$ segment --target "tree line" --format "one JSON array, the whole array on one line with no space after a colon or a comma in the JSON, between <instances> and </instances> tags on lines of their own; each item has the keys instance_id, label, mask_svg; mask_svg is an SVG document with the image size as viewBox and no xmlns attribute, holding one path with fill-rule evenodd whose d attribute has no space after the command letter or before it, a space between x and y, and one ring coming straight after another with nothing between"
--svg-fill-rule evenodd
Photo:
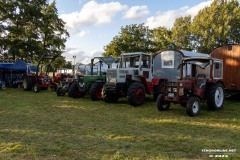
<instances>
[{"instance_id":1,"label":"tree line","mask_svg":"<svg viewBox=\"0 0 240 160\"><path fill-rule=\"evenodd\" d=\"M224 45L235 44L240 44L240 6L237 0L226 1L228 0L214 0L211 5L199 11L195 17L188 16L182 17L177 18L174 23L171 29L164 27L160 27L151 29L143 24L136 24L126 25L125 27L121 27L119 34L114 37L111 42L104 47L104 51L103 55L108 56L112 55L115 56L119 56L123 52L127 53L132 52L140 51L145 52L154 53L162 49L168 48L171 43L177 49L182 49L191 51L193 50L198 52L205 53L209 54L212 50L216 48Z\"/></svg>"},{"instance_id":2,"label":"tree line","mask_svg":"<svg viewBox=\"0 0 240 160\"><path fill-rule=\"evenodd\" d=\"M37 62L41 56L45 53L52 54L59 54L58 62L65 63L65 59L61 55L65 48L65 44L66 40L69 36L69 34L65 28L65 22L57 16L58 14L55 1L49 4L48 0L1 0L0 3L0 59L6 59L11 60L24 59L22 60Z\"/></svg>"}]
</instances>

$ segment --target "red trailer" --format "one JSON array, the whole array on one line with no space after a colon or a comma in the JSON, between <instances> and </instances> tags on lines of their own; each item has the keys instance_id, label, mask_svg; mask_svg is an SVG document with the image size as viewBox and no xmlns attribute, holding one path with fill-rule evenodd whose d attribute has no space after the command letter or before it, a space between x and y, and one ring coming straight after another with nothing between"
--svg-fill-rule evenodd
<instances>
[{"instance_id":1,"label":"red trailer","mask_svg":"<svg viewBox=\"0 0 240 160\"><path fill-rule=\"evenodd\" d=\"M235 93L239 93L240 91L240 45L228 45L221 47L217 48L211 52L211 56L214 58L217 58L223 60L223 66L224 64L223 71L223 81L225 86L224 86L226 90L229 95L233 95Z\"/></svg>"}]
</instances>

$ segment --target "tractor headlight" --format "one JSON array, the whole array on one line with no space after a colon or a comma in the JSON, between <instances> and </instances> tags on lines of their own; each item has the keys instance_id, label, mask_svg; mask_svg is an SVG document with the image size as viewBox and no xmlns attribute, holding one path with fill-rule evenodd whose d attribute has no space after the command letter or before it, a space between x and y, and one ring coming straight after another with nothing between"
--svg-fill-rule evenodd
<instances>
[{"instance_id":1,"label":"tractor headlight","mask_svg":"<svg viewBox=\"0 0 240 160\"><path fill-rule=\"evenodd\" d=\"M172 91L170 86L169 88L168 86L168 92L171 92Z\"/></svg>"},{"instance_id":2,"label":"tractor headlight","mask_svg":"<svg viewBox=\"0 0 240 160\"><path fill-rule=\"evenodd\" d=\"M108 78L108 82L117 82L117 79L115 78Z\"/></svg>"},{"instance_id":3,"label":"tractor headlight","mask_svg":"<svg viewBox=\"0 0 240 160\"><path fill-rule=\"evenodd\" d=\"M173 88L173 92L177 92L177 88Z\"/></svg>"}]
</instances>

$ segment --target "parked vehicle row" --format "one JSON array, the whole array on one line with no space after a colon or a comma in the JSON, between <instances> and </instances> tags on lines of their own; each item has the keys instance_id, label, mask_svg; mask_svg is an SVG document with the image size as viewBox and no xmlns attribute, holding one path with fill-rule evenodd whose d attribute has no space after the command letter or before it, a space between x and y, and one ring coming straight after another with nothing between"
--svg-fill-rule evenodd
<instances>
[{"instance_id":1,"label":"parked vehicle row","mask_svg":"<svg viewBox=\"0 0 240 160\"><path fill-rule=\"evenodd\" d=\"M76 98L80 98L87 94L89 94L92 100L103 100L107 103L115 103L119 98L126 97L130 105L135 106L142 106L145 102L146 95L151 95L156 102L156 106L159 111L164 111L168 110L171 104L179 104L185 108L187 115L192 116L197 116L200 112L202 104L206 102L209 110L219 110L223 108L225 98L226 80L223 73L226 60L218 59L222 56L213 51L211 55L180 50L171 49L168 49L157 52L156 54L150 54L141 52L127 53L123 53L118 59L117 68L111 68L112 64L114 63L115 59L111 57L95 57L91 60L91 64L78 66L76 74L73 76L68 76L61 78L58 77L59 82L59 86L56 92L58 96L64 96L66 92L71 97ZM43 82L40 83L40 80L45 82L45 78L39 75L34 79L27 76L24 80L23 85L25 90L30 89L32 84L35 92L39 92L39 88L44 88ZM238 83L230 86L234 89ZM103 68L104 64L107 68ZM51 88L51 81L49 84Z\"/></svg>"}]
</instances>

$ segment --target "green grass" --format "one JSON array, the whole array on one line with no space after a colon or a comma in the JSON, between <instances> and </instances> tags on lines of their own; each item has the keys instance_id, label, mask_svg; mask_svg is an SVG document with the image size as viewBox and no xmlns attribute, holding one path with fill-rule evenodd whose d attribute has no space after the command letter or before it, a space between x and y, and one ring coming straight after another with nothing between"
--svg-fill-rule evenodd
<instances>
[{"instance_id":1,"label":"green grass","mask_svg":"<svg viewBox=\"0 0 240 160\"><path fill-rule=\"evenodd\" d=\"M161 112L157 111L155 103L149 98L143 107L133 107L127 104L126 98L121 99L117 104L108 104L102 101L91 101L87 96L82 99L73 99L67 96L61 97L57 97L55 93L51 91L42 91L39 93L28 92L17 89L4 89L0 94L0 159L96 159L183 159L208 159L208 154L200 152L203 149L237 149L237 152L233 154L228 154L231 159L240 159L240 101L226 101L223 110L214 112L208 111L206 105L203 104L200 116L194 118L186 116L185 109L177 105L171 105L170 110L165 112Z\"/></svg>"}]
</instances>

